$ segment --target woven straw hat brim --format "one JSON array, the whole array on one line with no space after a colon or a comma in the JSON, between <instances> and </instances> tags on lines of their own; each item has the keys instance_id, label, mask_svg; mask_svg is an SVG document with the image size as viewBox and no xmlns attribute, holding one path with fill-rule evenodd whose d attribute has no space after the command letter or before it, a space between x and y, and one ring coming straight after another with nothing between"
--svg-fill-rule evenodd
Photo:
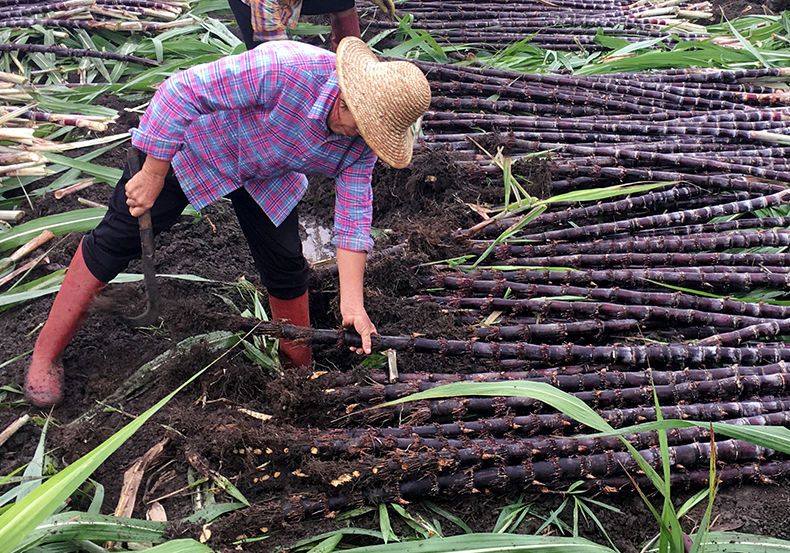
<instances>
[{"instance_id":1,"label":"woven straw hat brim","mask_svg":"<svg viewBox=\"0 0 790 553\"><path fill-rule=\"evenodd\" d=\"M421 70L413 64L405 61L380 62L361 39L348 37L342 40L337 50L337 70L339 84L345 100L354 118L360 133L366 142L382 161L395 168L406 168L411 162L414 139L411 127L429 107L431 95L427 80Z\"/></svg>"}]
</instances>

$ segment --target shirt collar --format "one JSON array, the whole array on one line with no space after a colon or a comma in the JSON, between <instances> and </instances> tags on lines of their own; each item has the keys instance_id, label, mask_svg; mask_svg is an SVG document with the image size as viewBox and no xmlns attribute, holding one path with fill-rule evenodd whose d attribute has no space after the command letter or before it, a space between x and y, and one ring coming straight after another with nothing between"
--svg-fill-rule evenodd
<instances>
[{"instance_id":1,"label":"shirt collar","mask_svg":"<svg viewBox=\"0 0 790 553\"><path fill-rule=\"evenodd\" d=\"M318 120L325 122L340 91L336 73L334 70L329 76L327 80L320 88L317 99L311 108L308 114L309 118Z\"/></svg>"}]
</instances>

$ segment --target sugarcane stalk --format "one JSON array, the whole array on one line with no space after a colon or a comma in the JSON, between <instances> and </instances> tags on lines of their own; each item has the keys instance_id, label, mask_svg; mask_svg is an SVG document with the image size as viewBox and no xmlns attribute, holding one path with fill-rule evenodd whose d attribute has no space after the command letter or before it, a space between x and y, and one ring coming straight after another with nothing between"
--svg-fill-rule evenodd
<instances>
[{"instance_id":1,"label":"sugarcane stalk","mask_svg":"<svg viewBox=\"0 0 790 553\"><path fill-rule=\"evenodd\" d=\"M75 192L82 190L91 186L97 181L93 178L87 178L78 181L71 185L57 190L53 194L54 197L59 200Z\"/></svg>"},{"instance_id":2,"label":"sugarcane stalk","mask_svg":"<svg viewBox=\"0 0 790 553\"><path fill-rule=\"evenodd\" d=\"M757 210L784 204L788 199L789 190L785 190L772 195L700 208L657 215L627 219L610 223L603 223L531 234L526 234L519 237L531 240L540 241L590 239L624 231L633 232L660 227L665 227L683 224L696 223L702 221L706 222L715 217L750 212Z\"/></svg>"},{"instance_id":3,"label":"sugarcane stalk","mask_svg":"<svg viewBox=\"0 0 790 553\"><path fill-rule=\"evenodd\" d=\"M615 319L634 319L640 321L658 320L672 322L680 322L687 325L699 325L723 328L741 328L766 322L766 319L748 316L652 305L632 305L593 301L573 301L549 299L542 297L531 299L509 299L490 297L483 298L428 296L418 296L414 299L419 302L433 302L454 308L477 309L484 313L495 311L512 311L516 313L528 312L543 315L551 313L569 317L575 317Z\"/></svg>"},{"instance_id":4,"label":"sugarcane stalk","mask_svg":"<svg viewBox=\"0 0 790 553\"><path fill-rule=\"evenodd\" d=\"M52 45L23 44L17 43L4 43L0 45L0 52L12 52L10 51L44 53L53 54L57 56L81 58L86 57L131 62L148 66L157 66L160 64L156 60L152 60L128 54L121 54L114 52L102 51L84 48L71 48Z\"/></svg>"},{"instance_id":5,"label":"sugarcane stalk","mask_svg":"<svg viewBox=\"0 0 790 553\"><path fill-rule=\"evenodd\" d=\"M790 247L790 233L773 230L760 230L746 232L734 232L726 234L698 234L690 238L670 237L654 237L647 239L631 238L615 240L602 240L594 242L554 243L542 245L526 245L502 244L495 249L496 258L543 256L560 256L580 254L659 253L681 253L710 250L718 250L772 246L773 247ZM468 251L476 255L484 253L491 243L486 241L472 242Z\"/></svg>"},{"instance_id":6,"label":"sugarcane stalk","mask_svg":"<svg viewBox=\"0 0 790 553\"><path fill-rule=\"evenodd\" d=\"M525 460L521 464L494 468L472 469L459 473L444 475L440 473L419 480L401 481L399 485L400 497L407 500L412 500L441 493L459 494L476 492L480 490L502 490L510 487L539 486L557 487L569 480L607 478L627 473L636 473L640 469L629 453L613 452L598 456L558 459L535 462ZM717 457L726 462L736 462L740 459L761 462L769 452L761 447L743 442L727 440L716 444ZM710 445L701 443L669 447L673 466L694 466L706 464L710 458ZM653 468L661 468L661 456L657 447L639 452Z\"/></svg>"},{"instance_id":7,"label":"sugarcane stalk","mask_svg":"<svg viewBox=\"0 0 790 553\"><path fill-rule=\"evenodd\" d=\"M25 216L25 212L22 210L0 210L0 221L11 222L19 222Z\"/></svg>"},{"instance_id":8,"label":"sugarcane stalk","mask_svg":"<svg viewBox=\"0 0 790 553\"><path fill-rule=\"evenodd\" d=\"M612 389L632 388L653 385L671 385L685 382L706 381L753 376L788 375L788 366L784 362L769 365L750 367L722 367L710 369L687 369L679 371L661 371L655 370L633 371L622 371L613 367L577 366L519 371L480 372L466 374L452 373L400 373L398 377L399 384L390 384L385 375L374 373L367 377L374 382L373 387L380 385L402 386L403 390L395 393L414 393L431 384L442 385L454 382L490 382L514 380L526 380L547 383L565 391L573 391L594 390L603 388ZM318 382L331 389L355 386L363 387L353 375L332 372L317 378ZM380 396L391 397L385 389L375 391L371 389L367 396Z\"/></svg>"},{"instance_id":9,"label":"sugarcane stalk","mask_svg":"<svg viewBox=\"0 0 790 553\"><path fill-rule=\"evenodd\" d=\"M710 298L677 292L649 292L616 288L589 287L585 288L566 285L547 285L522 283L506 279L506 274L493 273L497 280L479 280L444 272L440 272L426 281L429 286L456 290L464 294L476 292L494 296L502 296L507 290L519 297L525 298L571 296L580 296L588 299L616 303L669 307L746 316L757 318L771 318L782 319L790 317L790 308L785 306L735 300L727 298Z\"/></svg>"},{"instance_id":10,"label":"sugarcane stalk","mask_svg":"<svg viewBox=\"0 0 790 553\"><path fill-rule=\"evenodd\" d=\"M502 265L544 266L577 268L592 267L652 267L661 266L674 267L705 265L764 265L787 266L790 262L790 254L729 253L719 252L687 253L637 253L593 254L560 255L548 257L522 257L501 259L497 262Z\"/></svg>"}]
</instances>

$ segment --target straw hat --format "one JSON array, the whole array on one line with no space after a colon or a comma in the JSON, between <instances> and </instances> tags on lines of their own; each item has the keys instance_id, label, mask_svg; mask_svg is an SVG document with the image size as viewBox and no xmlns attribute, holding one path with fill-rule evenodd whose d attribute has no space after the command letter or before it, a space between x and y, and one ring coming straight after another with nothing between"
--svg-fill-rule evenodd
<instances>
[{"instance_id":1,"label":"straw hat","mask_svg":"<svg viewBox=\"0 0 790 553\"><path fill-rule=\"evenodd\" d=\"M339 83L343 96L363 138L380 159L394 168L405 168L411 162L414 139L411 128L429 107L431 96L429 84L423 72L414 64L404 61L381 62L363 41L355 37L345 37L337 48L337 71Z\"/></svg>"}]
</instances>

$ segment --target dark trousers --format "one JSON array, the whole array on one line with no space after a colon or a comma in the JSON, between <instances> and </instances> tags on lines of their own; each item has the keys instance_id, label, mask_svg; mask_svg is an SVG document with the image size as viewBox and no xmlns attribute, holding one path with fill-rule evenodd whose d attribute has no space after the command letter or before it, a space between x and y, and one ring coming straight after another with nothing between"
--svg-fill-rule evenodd
<instances>
[{"instance_id":1,"label":"dark trousers","mask_svg":"<svg viewBox=\"0 0 790 553\"><path fill-rule=\"evenodd\" d=\"M250 6L239 0L229 0L229 4L241 32L244 41L248 49L252 49L262 43L254 40ZM356 5L354 0L304 0L302 6L301 15L318 15L337 12L352 8Z\"/></svg>"},{"instance_id":2,"label":"dark trousers","mask_svg":"<svg viewBox=\"0 0 790 553\"><path fill-rule=\"evenodd\" d=\"M292 211L279 227L275 226L257 203L244 188L240 188L226 196L231 200L242 230L250 248L255 264L270 295L280 299L292 299L300 296L308 289L309 267L302 253L297 210ZM126 204L125 185L130 177L127 165L109 204L107 213L99 225L83 239L83 255L87 266L95 278L107 283L125 269L131 260L140 258L141 253L138 220L130 214ZM162 192L151 209L152 221L155 235L170 228L189 203L172 171L167 176ZM222 263L220 251L216 263Z\"/></svg>"}]
</instances>

